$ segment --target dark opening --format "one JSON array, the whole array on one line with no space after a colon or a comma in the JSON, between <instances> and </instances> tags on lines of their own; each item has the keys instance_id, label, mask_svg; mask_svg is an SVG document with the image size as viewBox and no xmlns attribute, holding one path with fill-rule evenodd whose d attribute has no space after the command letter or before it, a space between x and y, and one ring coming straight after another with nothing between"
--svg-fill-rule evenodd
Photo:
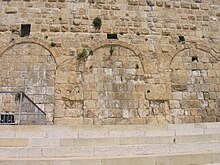
<instances>
[{"instance_id":1,"label":"dark opening","mask_svg":"<svg viewBox=\"0 0 220 165\"><path fill-rule=\"evenodd\" d=\"M147 93L150 93L150 90L147 90Z\"/></svg>"},{"instance_id":2,"label":"dark opening","mask_svg":"<svg viewBox=\"0 0 220 165\"><path fill-rule=\"evenodd\" d=\"M198 57L194 56L192 58L192 62L198 62Z\"/></svg>"},{"instance_id":3,"label":"dark opening","mask_svg":"<svg viewBox=\"0 0 220 165\"><path fill-rule=\"evenodd\" d=\"M185 43L185 37L183 36L179 36L179 42L184 43Z\"/></svg>"},{"instance_id":4,"label":"dark opening","mask_svg":"<svg viewBox=\"0 0 220 165\"><path fill-rule=\"evenodd\" d=\"M31 24L22 24L21 27L21 37L29 36L31 31Z\"/></svg>"},{"instance_id":5,"label":"dark opening","mask_svg":"<svg viewBox=\"0 0 220 165\"><path fill-rule=\"evenodd\" d=\"M107 34L107 39L118 39L118 38L117 34Z\"/></svg>"},{"instance_id":6,"label":"dark opening","mask_svg":"<svg viewBox=\"0 0 220 165\"><path fill-rule=\"evenodd\" d=\"M10 114L1 114L1 118L0 123L5 124L10 124L15 123L14 115Z\"/></svg>"}]
</instances>

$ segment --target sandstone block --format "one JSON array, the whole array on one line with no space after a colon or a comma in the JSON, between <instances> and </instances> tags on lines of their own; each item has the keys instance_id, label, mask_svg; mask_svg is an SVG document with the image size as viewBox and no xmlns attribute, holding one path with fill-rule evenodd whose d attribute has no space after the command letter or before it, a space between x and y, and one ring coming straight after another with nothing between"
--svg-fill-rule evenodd
<instances>
[{"instance_id":1,"label":"sandstone block","mask_svg":"<svg viewBox=\"0 0 220 165\"><path fill-rule=\"evenodd\" d=\"M6 26L0 26L0 32L4 32L8 30Z\"/></svg>"},{"instance_id":2,"label":"sandstone block","mask_svg":"<svg viewBox=\"0 0 220 165\"><path fill-rule=\"evenodd\" d=\"M198 100L191 100L187 102L188 107L191 108L198 108L199 107L199 103Z\"/></svg>"},{"instance_id":3,"label":"sandstone block","mask_svg":"<svg viewBox=\"0 0 220 165\"><path fill-rule=\"evenodd\" d=\"M191 8L194 9L199 9L199 4L193 3L195 4L191 4Z\"/></svg>"},{"instance_id":4,"label":"sandstone block","mask_svg":"<svg viewBox=\"0 0 220 165\"><path fill-rule=\"evenodd\" d=\"M170 8L172 5L173 4L169 1L165 1L165 7Z\"/></svg>"},{"instance_id":5,"label":"sandstone block","mask_svg":"<svg viewBox=\"0 0 220 165\"><path fill-rule=\"evenodd\" d=\"M185 115L184 114L184 110L182 109L172 109L171 111L171 115L176 117L179 116Z\"/></svg>"},{"instance_id":6,"label":"sandstone block","mask_svg":"<svg viewBox=\"0 0 220 165\"><path fill-rule=\"evenodd\" d=\"M60 30L60 26L58 26L52 25L54 26L51 25L50 27L50 31L53 32L59 32Z\"/></svg>"},{"instance_id":7,"label":"sandstone block","mask_svg":"<svg viewBox=\"0 0 220 165\"><path fill-rule=\"evenodd\" d=\"M190 3L183 3L185 2L181 3L181 7L184 8L190 8Z\"/></svg>"},{"instance_id":8,"label":"sandstone block","mask_svg":"<svg viewBox=\"0 0 220 165\"><path fill-rule=\"evenodd\" d=\"M5 13L8 14L13 14L17 13L18 9L19 8L13 7L6 7L5 9Z\"/></svg>"},{"instance_id":9,"label":"sandstone block","mask_svg":"<svg viewBox=\"0 0 220 165\"><path fill-rule=\"evenodd\" d=\"M180 102L177 100L170 100L169 103L170 103L170 107L171 109L180 108Z\"/></svg>"},{"instance_id":10,"label":"sandstone block","mask_svg":"<svg viewBox=\"0 0 220 165\"><path fill-rule=\"evenodd\" d=\"M24 138L17 139L11 138L4 138L0 139L0 146L3 147L27 147L28 145L28 140Z\"/></svg>"},{"instance_id":11,"label":"sandstone block","mask_svg":"<svg viewBox=\"0 0 220 165\"><path fill-rule=\"evenodd\" d=\"M207 116L203 117L203 122L216 122L216 117L214 116Z\"/></svg>"},{"instance_id":12,"label":"sandstone block","mask_svg":"<svg viewBox=\"0 0 220 165\"><path fill-rule=\"evenodd\" d=\"M147 0L147 4L150 6L154 6L155 4L153 0Z\"/></svg>"}]
</instances>

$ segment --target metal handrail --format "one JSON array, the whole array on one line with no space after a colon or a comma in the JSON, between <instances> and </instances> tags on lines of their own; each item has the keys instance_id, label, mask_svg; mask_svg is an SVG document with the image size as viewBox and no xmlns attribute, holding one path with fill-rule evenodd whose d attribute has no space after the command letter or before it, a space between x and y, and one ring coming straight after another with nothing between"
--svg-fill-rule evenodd
<instances>
[{"instance_id":1,"label":"metal handrail","mask_svg":"<svg viewBox=\"0 0 220 165\"><path fill-rule=\"evenodd\" d=\"M10 100L10 103L16 106L17 108L14 109L13 113L7 113L7 111L1 113L1 120L3 120L4 122L1 121L0 124L6 125L7 124L15 124L19 125L26 124L46 124L46 114L45 112L41 110L41 108L32 101L24 92L20 91L21 92L9 91L0 91L0 94L10 94L13 96L14 94L14 100ZM5 121L10 120L3 117L5 116L9 118L12 117L9 115L14 115L13 119L14 118L16 118L17 123L4 123ZM19 100L19 104L18 104L15 102ZM17 99L16 101L16 99L17 96L19 96ZM3 103L2 104L3 106Z\"/></svg>"},{"instance_id":2,"label":"metal handrail","mask_svg":"<svg viewBox=\"0 0 220 165\"><path fill-rule=\"evenodd\" d=\"M35 108L36 106L40 112L41 111L45 116L47 114L45 112L40 109L42 108L38 108L40 107L36 105L24 92L19 92L23 94L22 95L26 97L34 106L35 104Z\"/></svg>"}]
</instances>

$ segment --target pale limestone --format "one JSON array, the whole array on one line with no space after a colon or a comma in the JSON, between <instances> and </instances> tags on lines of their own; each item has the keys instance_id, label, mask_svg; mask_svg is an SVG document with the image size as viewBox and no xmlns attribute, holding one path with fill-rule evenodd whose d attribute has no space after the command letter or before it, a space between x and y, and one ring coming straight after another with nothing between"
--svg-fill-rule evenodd
<instances>
[{"instance_id":1,"label":"pale limestone","mask_svg":"<svg viewBox=\"0 0 220 165\"><path fill-rule=\"evenodd\" d=\"M67 126L12 126L1 126L0 128L1 132L11 132L15 135L19 133L23 130L26 137L25 139L17 138L10 138L11 134L8 134L9 138L5 138L1 141L6 143L1 148L1 164L8 163L14 164L16 160L20 164L36 164L36 162L45 164L58 163L70 164L69 163L89 164L89 160L95 164L100 163L100 165L107 163L113 162L117 163L126 162L136 163L144 161L153 163L169 165L170 164L202 164L219 163L220 141L220 133L212 130L218 130L219 123L201 123L199 124L187 124L165 125L158 125L116 126L75 126L71 127ZM47 136L37 138L33 137L36 133ZM209 134L205 134L206 130L211 130ZM179 132L183 132L181 136ZM75 135L78 137L71 137ZM8 143L10 140L12 143Z\"/></svg>"},{"instance_id":2,"label":"pale limestone","mask_svg":"<svg viewBox=\"0 0 220 165\"><path fill-rule=\"evenodd\" d=\"M22 1L11 0L10 2L4 1L0 2L0 35L0 91L24 91L47 115L47 122L62 125L75 125L88 124L92 125L123 124L131 125L157 123L184 123L215 122L220 120L219 103L219 56L220 52L219 47L219 4L215 1L208 2L199 0L189 1L135 0L96 1L88 0L77 1L57 0L47 0L42 2L38 0ZM1 100L0 113L8 112L14 113L16 106L6 98ZM29 36L21 37L21 24L31 24L31 31ZM102 22L100 29L92 25L95 17L100 17ZM115 34L112 39L109 34ZM86 54L81 54L85 48Z\"/></svg>"},{"instance_id":3,"label":"pale limestone","mask_svg":"<svg viewBox=\"0 0 220 165\"><path fill-rule=\"evenodd\" d=\"M0 141L0 147L27 147L28 145L28 139L20 138L15 139L17 138L1 138Z\"/></svg>"}]
</instances>

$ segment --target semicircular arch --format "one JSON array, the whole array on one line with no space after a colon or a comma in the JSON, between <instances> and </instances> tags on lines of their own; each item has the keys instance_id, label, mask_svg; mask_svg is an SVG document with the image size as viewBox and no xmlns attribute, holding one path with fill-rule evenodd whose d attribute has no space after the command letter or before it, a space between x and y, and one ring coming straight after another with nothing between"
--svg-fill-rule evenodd
<instances>
[{"instance_id":1,"label":"semicircular arch","mask_svg":"<svg viewBox=\"0 0 220 165\"><path fill-rule=\"evenodd\" d=\"M56 65L57 65L56 58L59 57L59 54L57 50L53 48L54 49L51 49L50 44L42 40L32 39L26 39L28 40L22 39L18 39L20 40L14 41L10 44L1 49L0 50L0 59L2 55L7 51L17 45L26 44L35 44L40 46L47 50L52 56L54 60Z\"/></svg>"},{"instance_id":2,"label":"semicircular arch","mask_svg":"<svg viewBox=\"0 0 220 165\"><path fill-rule=\"evenodd\" d=\"M171 65L175 57L182 52L186 51L187 50L193 49L202 51L210 54L210 55L218 60L220 60L220 56L219 58L218 56L208 44L204 42L199 42L195 44L189 44L179 45L174 52L172 58L171 56L170 65Z\"/></svg>"},{"instance_id":3,"label":"semicircular arch","mask_svg":"<svg viewBox=\"0 0 220 165\"><path fill-rule=\"evenodd\" d=\"M130 50L131 51L136 55L139 56L141 53L141 51L137 48L134 46L122 41L107 41L101 44L92 45L92 51L94 52L99 49L104 47L113 46L120 46Z\"/></svg>"},{"instance_id":4,"label":"semicircular arch","mask_svg":"<svg viewBox=\"0 0 220 165\"><path fill-rule=\"evenodd\" d=\"M0 55L0 67L1 73L0 80L1 84L0 89L2 91L22 91L26 93L33 101L35 103L47 114L47 121L53 121L53 116L52 118L54 107L54 96L56 73L56 61L54 55L54 51L51 51L47 45L30 41L20 41L13 43L1 50Z\"/></svg>"}]
</instances>

